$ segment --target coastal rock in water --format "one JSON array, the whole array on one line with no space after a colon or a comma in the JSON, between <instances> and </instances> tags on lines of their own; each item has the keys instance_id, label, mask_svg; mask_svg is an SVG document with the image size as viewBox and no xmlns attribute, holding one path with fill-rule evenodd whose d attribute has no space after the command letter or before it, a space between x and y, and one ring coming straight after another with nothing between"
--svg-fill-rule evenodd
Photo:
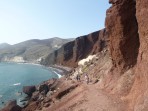
<instances>
[{"instance_id":1,"label":"coastal rock in water","mask_svg":"<svg viewBox=\"0 0 148 111\"><path fill-rule=\"evenodd\" d=\"M12 100L8 102L5 107L1 110L0 111L21 111L22 109L19 105L18 107L16 100Z\"/></svg>"},{"instance_id":2,"label":"coastal rock in water","mask_svg":"<svg viewBox=\"0 0 148 111\"><path fill-rule=\"evenodd\" d=\"M37 91L36 90L36 87L34 86L23 86L23 92L29 96L31 97L33 92Z\"/></svg>"}]
</instances>

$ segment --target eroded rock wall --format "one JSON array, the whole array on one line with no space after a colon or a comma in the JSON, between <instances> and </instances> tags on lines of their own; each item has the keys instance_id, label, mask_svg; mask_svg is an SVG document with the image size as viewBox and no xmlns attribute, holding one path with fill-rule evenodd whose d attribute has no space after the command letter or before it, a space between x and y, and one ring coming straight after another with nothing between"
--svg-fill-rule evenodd
<instances>
[{"instance_id":1,"label":"eroded rock wall","mask_svg":"<svg viewBox=\"0 0 148 111\"><path fill-rule=\"evenodd\" d=\"M112 5L107 11L106 24L106 32L110 39L110 47L111 57L114 65L113 70L114 70L112 74L116 76L117 74L118 78L116 84L113 89L115 94L120 89L124 90L121 92L126 92L126 96L122 94L122 99L123 99L129 103L129 111L147 111L148 109L148 67L147 69L148 63L148 18L148 1L146 0L109 0L109 3L113 4ZM131 81L130 87L127 92L126 89L125 91L128 82L129 84ZM127 75L126 80L122 79L125 75L126 77ZM130 72L131 73L126 73L126 72ZM121 76L119 76L120 73ZM121 83L123 82L124 84Z\"/></svg>"},{"instance_id":2,"label":"eroded rock wall","mask_svg":"<svg viewBox=\"0 0 148 111\"><path fill-rule=\"evenodd\" d=\"M131 92L130 95L129 94L131 101L132 99L131 106L132 110L137 111L148 111L148 78L148 67L147 69L148 63L148 18L148 1L146 0L136 0L136 14L138 25L138 30L140 41L140 46L139 50L138 59L137 65L135 71L135 81Z\"/></svg>"},{"instance_id":3,"label":"eroded rock wall","mask_svg":"<svg viewBox=\"0 0 148 111\"><path fill-rule=\"evenodd\" d=\"M108 38L106 35L106 30L104 29L99 31L98 31L87 35L76 38L75 40L64 45L59 49L53 53L49 55L46 59L41 62L41 63L45 65L56 64L64 65L72 67L76 67L79 60L80 60L87 57L88 55L92 54L96 54L96 53L101 51L105 48L107 47L109 39Z\"/></svg>"},{"instance_id":4,"label":"eroded rock wall","mask_svg":"<svg viewBox=\"0 0 148 111\"><path fill-rule=\"evenodd\" d=\"M138 26L135 14L136 14L136 4L135 0L109 0L109 4L110 3L113 5L107 10L106 17L106 32L110 39L110 46L111 56L113 61L114 67L118 68L118 71L124 72L126 70L130 67L132 67L136 64L137 60L139 44L138 27Z\"/></svg>"}]
</instances>

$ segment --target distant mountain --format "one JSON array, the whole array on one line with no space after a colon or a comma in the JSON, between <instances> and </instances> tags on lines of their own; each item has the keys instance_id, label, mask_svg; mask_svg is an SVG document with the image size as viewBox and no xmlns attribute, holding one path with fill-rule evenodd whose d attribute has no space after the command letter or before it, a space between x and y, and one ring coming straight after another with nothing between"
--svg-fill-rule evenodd
<instances>
[{"instance_id":1,"label":"distant mountain","mask_svg":"<svg viewBox=\"0 0 148 111\"><path fill-rule=\"evenodd\" d=\"M0 45L0 49L6 48L12 46L10 44L6 43L1 43Z\"/></svg>"},{"instance_id":2,"label":"distant mountain","mask_svg":"<svg viewBox=\"0 0 148 111\"><path fill-rule=\"evenodd\" d=\"M35 62L41 59L42 58L46 57L48 54L59 48L64 44L74 39L63 39L56 37L55 37L53 38L42 40L35 39L22 42L14 45L10 45L5 43L4 44L0 44L0 60L3 61L18 61L20 60L16 60L21 58L21 61L23 58L23 61Z\"/></svg>"},{"instance_id":3,"label":"distant mountain","mask_svg":"<svg viewBox=\"0 0 148 111\"><path fill-rule=\"evenodd\" d=\"M87 56L91 54L95 54L101 51L105 48L107 47L109 39L108 38L106 35L106 31L104 28L103 30L97 31L87 35L81 36L77 38L73 41L69 42L65 44L60 48L52 53L49 54L46 58L41 61L41 64L46 65L57 64L69 66L73 67L77 66L77 62L82 59L87 57Z\"/></svg>"}]
</instances>

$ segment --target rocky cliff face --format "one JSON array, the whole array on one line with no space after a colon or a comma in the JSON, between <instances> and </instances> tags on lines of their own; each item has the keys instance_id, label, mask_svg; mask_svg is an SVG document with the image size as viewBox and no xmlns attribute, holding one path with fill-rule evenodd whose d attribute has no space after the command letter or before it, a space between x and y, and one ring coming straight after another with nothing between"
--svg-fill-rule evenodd
<instances>
[{"instance_id":1,"label":"rocky cliff face","mask_svg":"<svg viewBox=\"0 0 148 111\"><path fill-rule=\"evenodd\" d=\"M136 14L138 25L138 30L140 41L140 45L138 57L137 65L135 69L135 81L132 90L130 94L130 96L132 100L132 106L134 105L133 109L136 111L147 111L148 109L148 89L147 91L148 85L148 67L147 69L148 63L148 18L147 20L148 14L148 1L146 0L136 0Z\"/></svg>"},{"instance_id":2,"label":"rocky cliff face","mask_svg":"<svg viewBox=\"0 0 148 111\"><path fill-rule=\"evenodd\" d=\"M87 35L76 38L75 40L64 45L58 50L57 50L53 53L49 55L46 59L41 62L41 64L48 65L53 64L57 64L69 66L73 67L77 66L77 62L82 59L86 57L90 54L95 54L100 51L101 51L107 46L108 42L108 38L107 38L105 29L98 31Z\"/></svg>"},{"instance_id":3,"label":"rocky cliff face","mask_svg":"<svg viewBox=\"0 0 148 111\"><path fill-rule=\"evenodd\" d=\"M109 45L110 53L112 61L113 66L109 73L104 77L104 82L101 83L101 87L103 87L109 92L121 95L123 96L128 95L131 89L135 79L134 80L135 74L134 69L137 63L138 53L139 53L139 49L140 41L139 43L138 25L136 15L136 1L134 0L109 0L109 4L110 3L113 5L107 10L106 15L106 20L105 24L106 28L106 33L108 37L110 40Z\"/></svg>"},{"instance_id":4,"label":"rocky cliff face","mask_svg":"<svg viewBox=\"0 0 148 111\"><path fill-rule=\"evenodd\" d=\"M113 5L107 10L106 25L106 30L109 37L111 41L110 42L110 48L111 54L113 61L114 66L118 68L120 72L121 71L124 70L129 67L133 67L136 64L137 60L139 44L138 27L138 26L135 14L136 14L136 2L133 0L109 0L109 2Z\"/></svg>"},{"instance_id":5,"label":"rocky cliff face","mask_svg":"<svg viewBox=\"0 0 148 111\"><path fill-rule=\"evenodd\" d=\"M148 89L147 91L148 83L148 75L147 77L148 72L147 68L148 60L148 49L147 51L148 43L148 28L147 23L148 25L148 19L146 19L148 16L148 1L146 0L109 0L109 1L112 5L110 9L107 10L106 25L106 30L108 35L110 39L110 48L112 60L114 65L113 70L113 75L123 75L125 76L127 72L125 71L132 71L131 75L129 73L126 79L130 79L130 77L132 74L133 78L135 79L132 79L133 82L128 90L129 90L129 92L125 98L123 97L126 101L127 99L130 104L129 107L129 111L147 111L148 109L148 101L147 103L148 97ZM121 85L120 80L124 76L120 76L117 83L122 86L122 89L126 89L125 86L127 85Z\"/></svg>"}]
</instances>

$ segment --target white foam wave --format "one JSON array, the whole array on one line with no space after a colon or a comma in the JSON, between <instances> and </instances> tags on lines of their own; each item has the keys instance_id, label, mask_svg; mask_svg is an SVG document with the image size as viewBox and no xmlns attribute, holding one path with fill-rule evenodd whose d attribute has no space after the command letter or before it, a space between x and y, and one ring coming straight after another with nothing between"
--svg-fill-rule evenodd
<instances>
[{"instance_id":1,"label":"white foam wave","mask_svg":"<svg viewBox=\"0 0 148 111\"><path fill-rule=\"evenodd\" d=\"M56 71L52 71L59 76L57 77L59 78L63 77L58 73Z\"/></svg>"},{"instance_id":2,"label":"white foam wave","mask_svg":"<svg viewBox=\"0 0 148 111\"><path fill-rule=\"evenodd\" d=\"M17 83L13 84L13 86L18 86L22 84L20 83Z\"/></svg>"}]
</instances>

